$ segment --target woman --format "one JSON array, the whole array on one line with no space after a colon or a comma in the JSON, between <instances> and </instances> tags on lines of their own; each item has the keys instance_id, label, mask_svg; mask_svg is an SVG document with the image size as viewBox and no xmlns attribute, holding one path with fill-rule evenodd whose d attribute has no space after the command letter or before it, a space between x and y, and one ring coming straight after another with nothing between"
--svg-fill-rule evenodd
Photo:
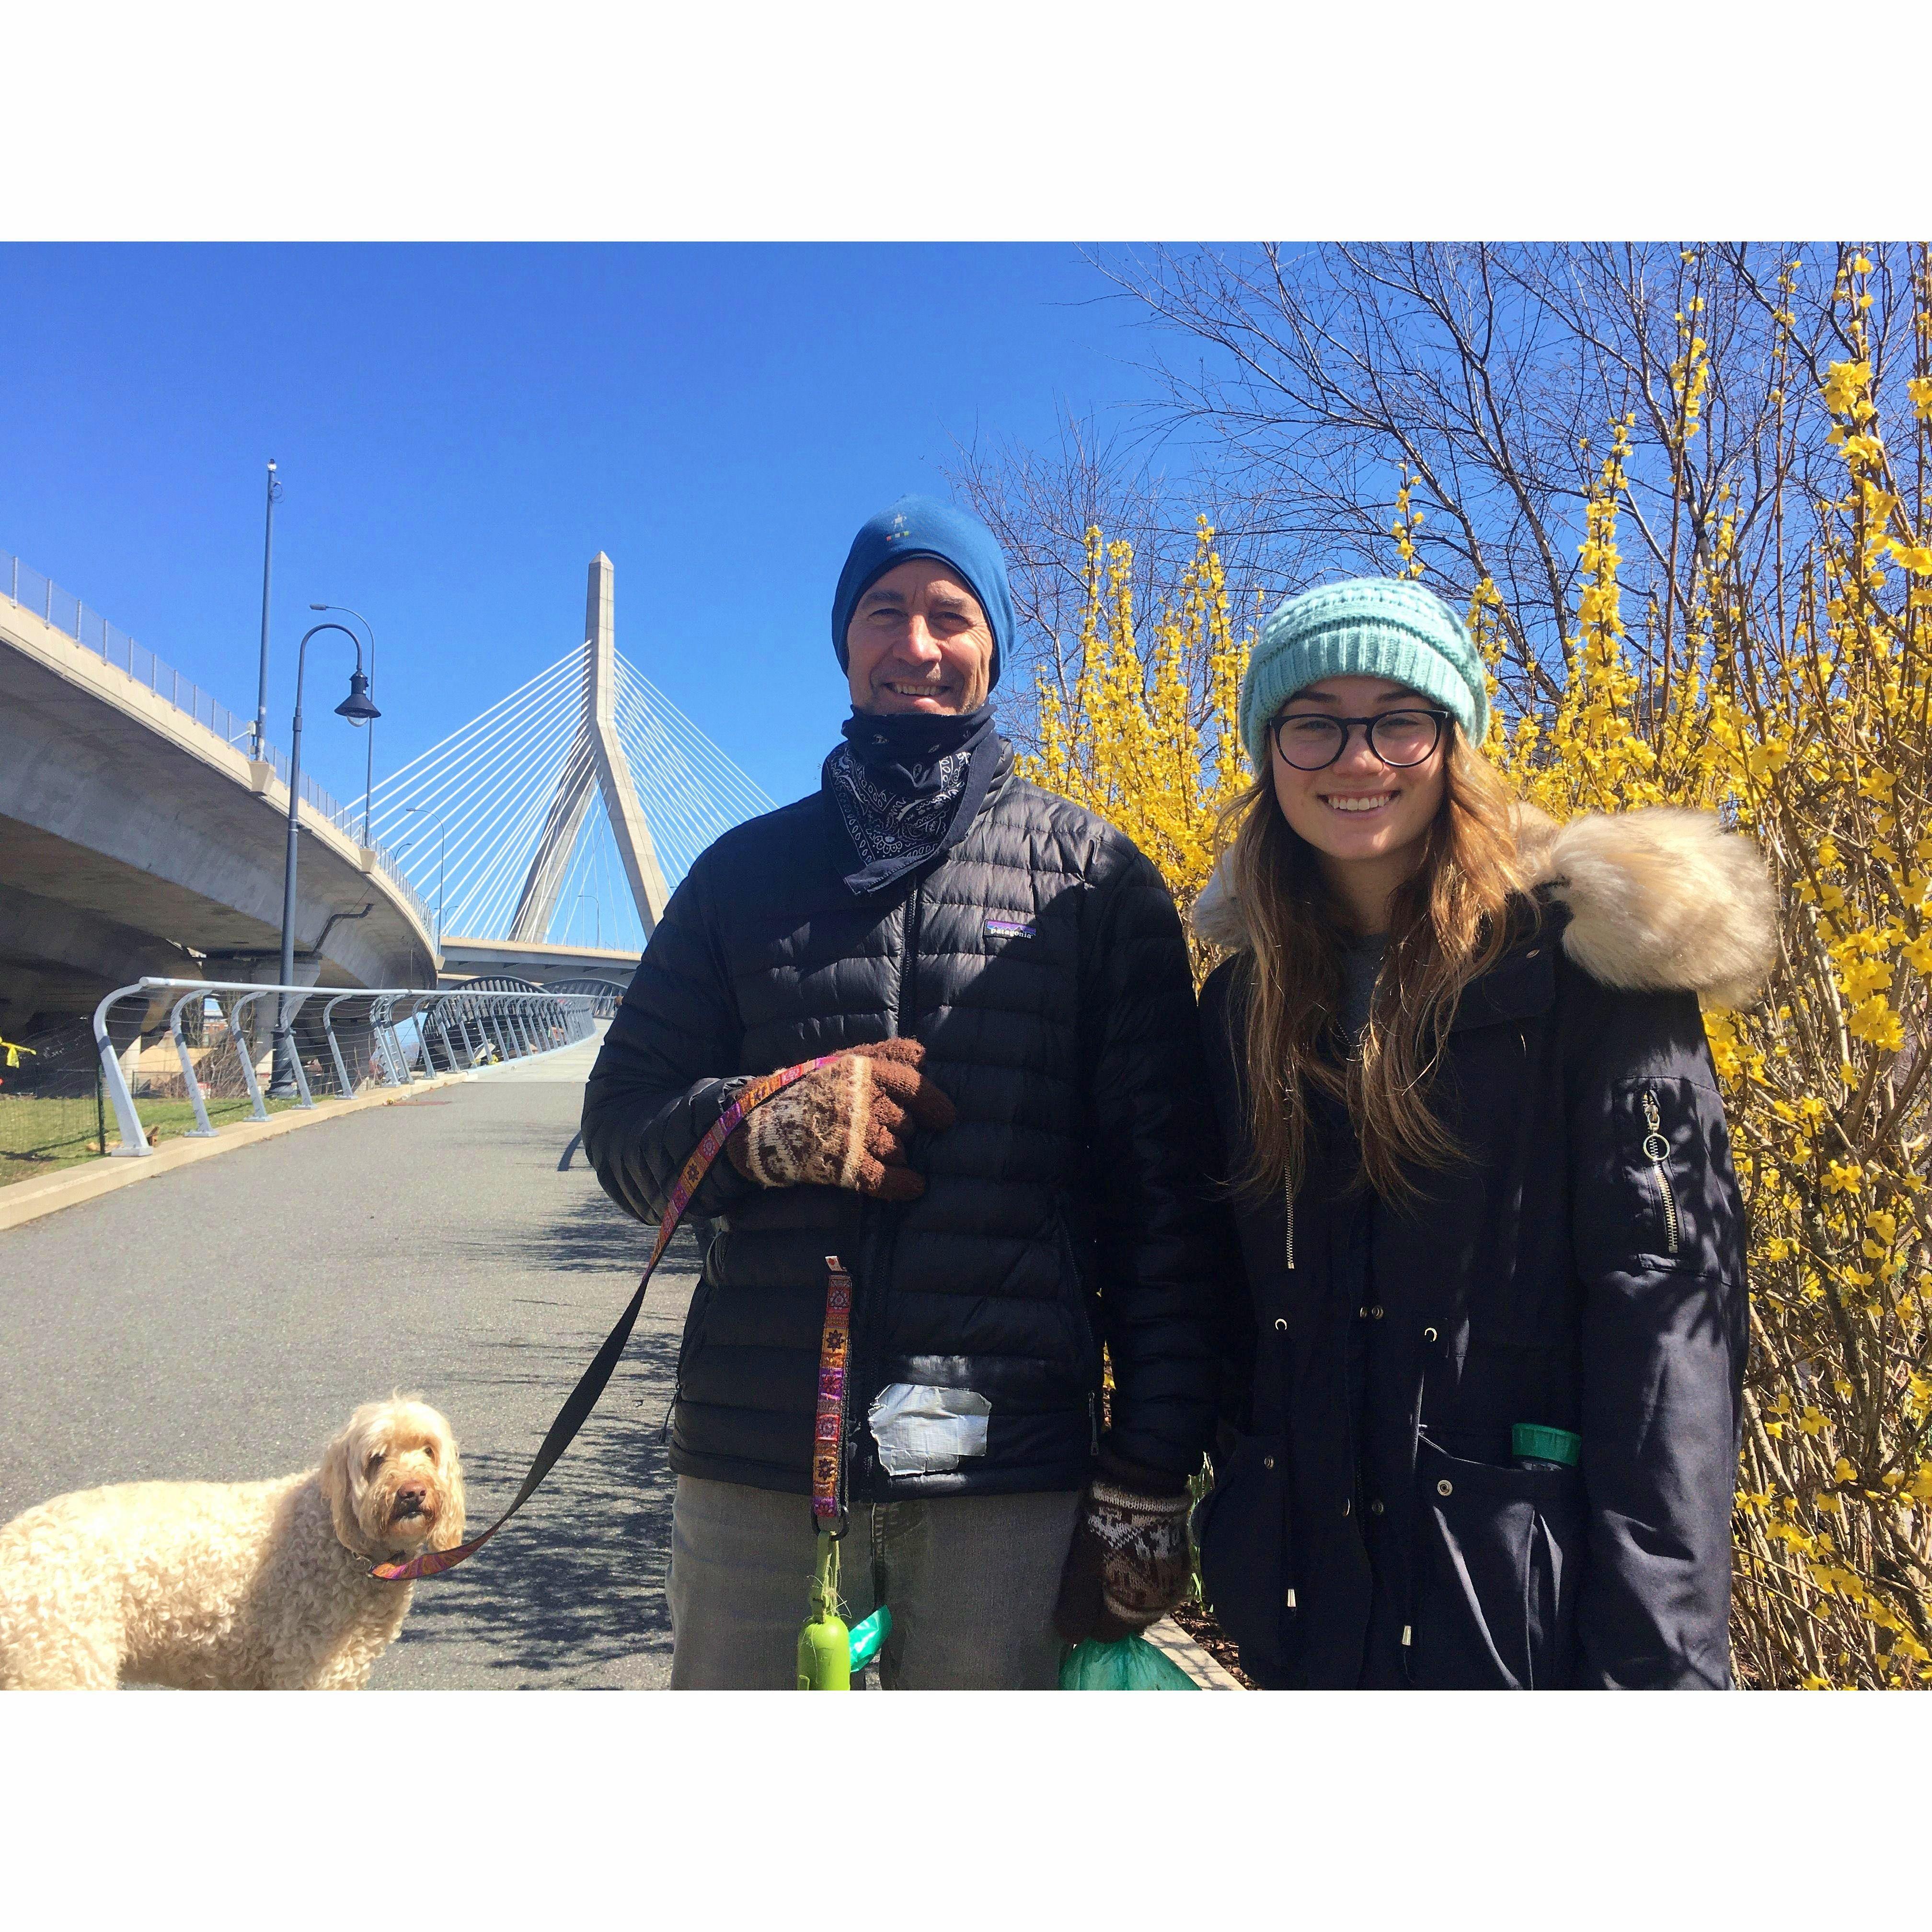
<instances>
[{"instance_id":1,"label":"woman","mask_svg":"<svg viewBox=\"0 0 1932 1932\"><path fill-rule=\"evenodd\" d=\"M1208 1597L1256 1681L1272 1688L1727 1686L1730 1521L1747 1316L1742 1211L1696 994L1734 1004L1761 981L1773 947L1770 885L1752 848L1703 814L1659 808L1556 827L1516 803L1478 752L1488 716L1484 665L1453 613L1413 582L1366 580L1323 588L1285 602L1269 620L1242 684L1240 725L1259 778L1223 824L1231 844L1195 916L1201 936L1233 950L1204 988L1202 1009L1248 1292L1231 1326L1233 1401L1198 1531Z\"/></svg>"}]
</instances>

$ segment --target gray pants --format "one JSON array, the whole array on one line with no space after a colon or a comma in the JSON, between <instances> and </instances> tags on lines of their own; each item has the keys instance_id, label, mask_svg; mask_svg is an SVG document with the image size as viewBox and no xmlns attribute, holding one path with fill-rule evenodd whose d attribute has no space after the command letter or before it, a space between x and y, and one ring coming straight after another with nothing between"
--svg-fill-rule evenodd
<instances>
[{"instance_id":1,"label":"gray pants","mask_svg":"<svg viewBox=\"0 0 1932 1932\"><path fill-rule=\"evenodd\" d=\"M1081 1498L1077 1492L928 1498L855 1508L841 1547L840 1592L847 1622L856 1624L884 1600L894 1623L880 1658L881 1684L888 1689L1054 1689L1061 1648L1052 1617ZM680 1475L674 1494L672 1554L668 1590L674 1630L672 1689L794 1689L796 1647L814 1569L816 1542L807 1498Z\"/></svg>"}]
</instances>

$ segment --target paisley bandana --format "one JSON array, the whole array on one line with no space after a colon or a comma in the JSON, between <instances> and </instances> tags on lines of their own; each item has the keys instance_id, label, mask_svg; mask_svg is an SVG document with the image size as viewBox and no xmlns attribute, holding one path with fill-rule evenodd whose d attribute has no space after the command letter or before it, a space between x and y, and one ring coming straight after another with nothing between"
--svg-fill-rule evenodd
<instances>
[{"instance_id":1,"label":"paisley bandana","mask_svg":"<svg viewBox=\"0 0 1932 1932\"><path fill-rule=\"evenodd\" d=\"M826 759L823 779L861 863L843 882L856 895L878 891L956 845L964 838L986 795L1004 749L989 704L962 716L854 714L842 728L847 741Z\"/></svg>"}]
</instances>

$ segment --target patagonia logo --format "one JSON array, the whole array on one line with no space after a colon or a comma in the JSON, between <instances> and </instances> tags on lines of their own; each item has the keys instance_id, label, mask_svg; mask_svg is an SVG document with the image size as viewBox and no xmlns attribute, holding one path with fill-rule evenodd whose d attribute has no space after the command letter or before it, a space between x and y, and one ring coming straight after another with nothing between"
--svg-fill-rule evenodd
<instances>
[{"instance_id":1,"label":"patagonia logo","mask_svg":"<svg viewBox=\"0 0 1932 1932\"><path fill-rule=\"evenodd\" d=\"M1030 938L1035 936L1035 927L1032 923L1012 917L988 916L985 921L984 931L987 935L1006 938Z\"/></svg>"}]
</instances>

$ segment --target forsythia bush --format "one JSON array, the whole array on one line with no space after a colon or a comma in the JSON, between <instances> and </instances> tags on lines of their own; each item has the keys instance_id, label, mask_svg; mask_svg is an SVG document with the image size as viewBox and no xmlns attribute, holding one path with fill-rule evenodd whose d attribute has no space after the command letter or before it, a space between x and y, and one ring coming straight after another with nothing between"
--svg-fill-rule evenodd
<instances>
[{"instance_id":1,"label":"forsythia bush","mask_svg":"<svg viewBox=\"0 0 1932 1932\"><path fill-rule=\"evenodd\" d=\"M1087 596L1079 639L1079 675L1067 702L1043 678L1038 686L1037 753L1020 761L1024 776L1117 824L1160 868L1184 916L1211 869L1215 814L1245 782L1246 762L1235 723L1237 700L1251 640L1235 636L1213 527L1199 519L1195 556L1184 570L1174 594L1143 633L1136 625L1131 586L1132 547L1123 542L1106 543L1098 528L1088 531Z\"/></svg>"},{"instance_id":2,"label":"forsythia bush","mask_svg":"<svg viewBox=\"0 0 1932 1932\"><path fill-rule=\"evenodd\" d=\"M1737 1510L1734 1648L1741 1682L1759 1687L1919 1687L1932 1681L1932 1203L1925 1176L1932 1120L1932 275L1920 251L1910 373L1890 367L1913 447L1887 448L1867 326L1868 260L1849 254L1837 286L1844 354L1822 367L1796 354L1786 311L1773 316L1772 396L1790 409L1828 411L1839 476L1831 494L1810 494L1767 452L1780 542L1754 546L1748 568L1728 516L1660 609L1651 591L1634 639L1626 630L1618 536L1635 511L1625 471L1634 416L1616 422L1585 512L1573 628L1552 697L1531 705L1501 701L1486 748L1523 796L1556 818L1667 802L1714 810L1760 845L1780 887L1781 960L1757 1007L1706 1014L1750 1218L1753 1335ZM1246 646L1233 635L1212 531L1202 524L1198 552L1172 602L1140 638L1124 589L1129 557L1090 532L1084 667L1070 708L1042 686L1036 779L1108 815L1159 862L1184 906L1207 877L1214 812L1243 780L1234 704ZM1711 373L1695 313L1682 321L1666 453L1687 476ZM1468 621L1492 664L1503 652L1502 600L1486 578L1471 601ZM1396 570L1420 574L1406 472L1394 523Z\"/></svg>"}]
</instances>

